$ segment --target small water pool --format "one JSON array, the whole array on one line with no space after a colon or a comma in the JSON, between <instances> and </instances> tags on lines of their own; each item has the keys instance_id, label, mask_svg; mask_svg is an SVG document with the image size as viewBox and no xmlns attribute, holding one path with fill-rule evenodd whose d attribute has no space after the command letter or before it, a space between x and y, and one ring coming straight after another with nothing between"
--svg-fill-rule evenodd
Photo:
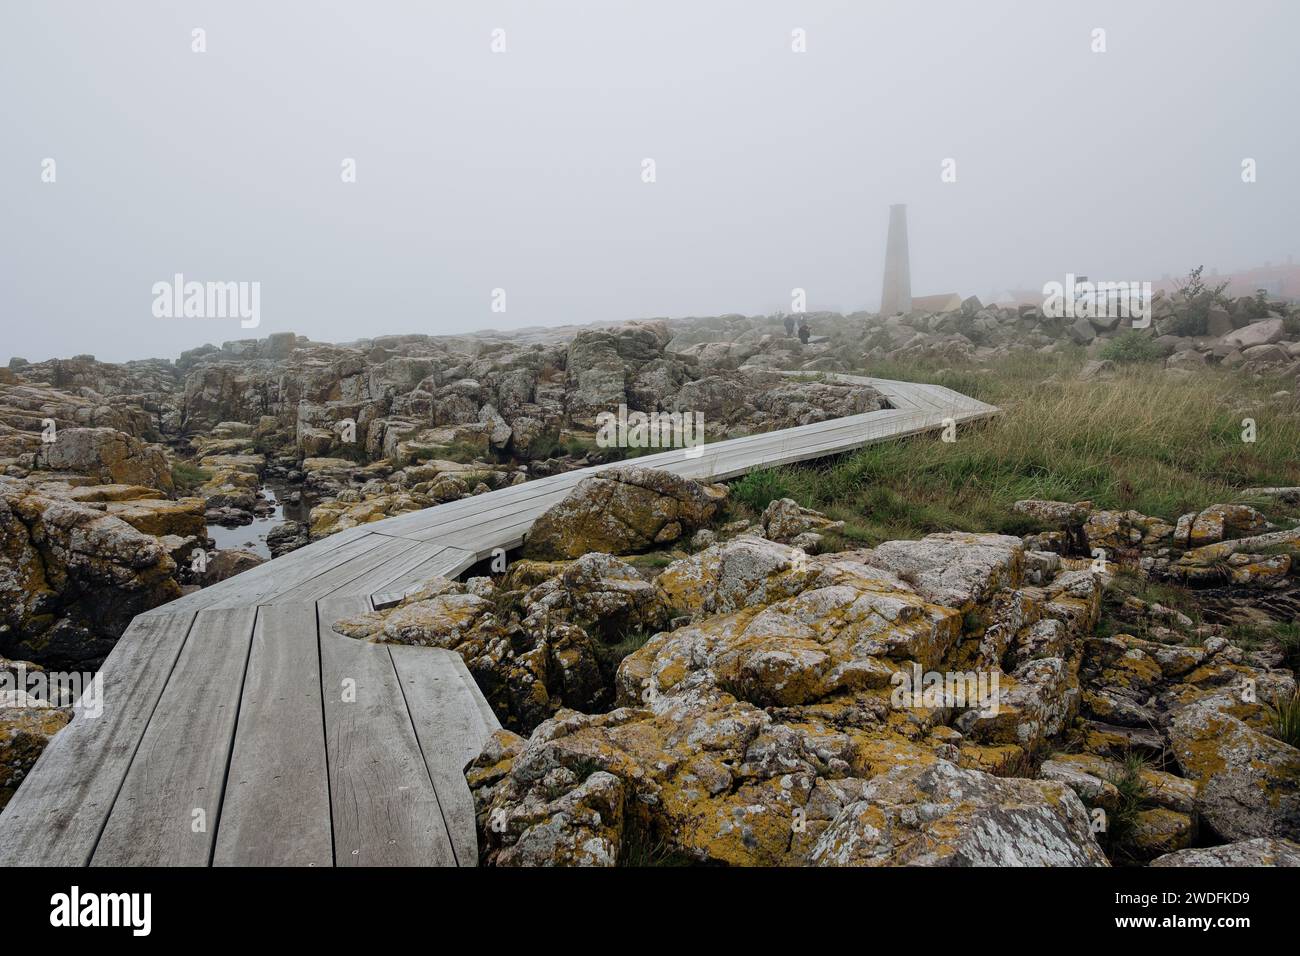
<instances>
[{"instance_id":1,"label":"small water pool","mask_svg":"<svg viewBox=\"0 0 1300 956\"><path fill-rule=\"evenodd\" d=\"M305 495L297 505L287 505L284 500L293 488L268 484L259 489L260 494L274 507L269 514L256 516L252 523L236 527L217 525L207 525L207 534L213 540L215 549L240 549L249 551L267 559L271 557L267 542L267 536L272 530L281 526L290 519L306 523L311 507Z\"/></svg>"}]
</instances>

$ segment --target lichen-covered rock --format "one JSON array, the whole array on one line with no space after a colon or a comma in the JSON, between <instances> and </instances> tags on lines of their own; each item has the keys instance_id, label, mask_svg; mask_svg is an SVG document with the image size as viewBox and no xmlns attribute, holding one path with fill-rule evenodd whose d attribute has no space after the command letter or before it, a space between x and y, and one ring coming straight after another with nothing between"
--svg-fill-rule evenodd
<instances>
[{"instance_id":1,"label":"lichen-covered rock","mask_svg":"<svg viewBox=\"0 0 1300 956\"><path fill-rule=\"evenodd\" d=\"M1044 657L1027 662L1000 680L997 713L989 714L977 709L968 710L957 719L955 726L972 739L988 743L1015 743L1028 750L1033 750L1044 741L1060 733L1078 711L1079 691L1076 666L1060 657Z\"/></svg>"},{"instance_id":2,"label":"lichen-covered rock","mask_svg":"<svg viewBox=\"0 0 1300 956\"><path fill-rule=\"evenodd\" d=\"M1005 535L953 532L928 535L920 540L888 541L871 550L854 553L864 563L888 570L913 587L930 601L963 610L986 599L999 588L1019 584L1022 571L1024 546L1020 539Z\"/></svg>"},{"instance_id":3,"label":"lichen-covered rock","mask_svg":"<svg viewBox=\"0 0 1300 956\"><path fill-rule=\"evenodd\" d=\"M1182 547L1197 547L1230 539L1236 539L1260 534L1269 530L1270 526L1265 517L1252 507L1236 504L1215 504L1198 513L1186 516L1177 523L1174 542Z\"/></svg>"},{"instance_id":4,"label":"lichen-covered rock","mask_svg":"<svg viewBox=\"0 0 1300 956\"><path fill-rule=\"evenodd\" d=\"M607 554L591 553L578 558L529 590L521 599L521 606L527 617L538 622L561 617L607 637L614 638L629 630L652 632L667 624L670 611L660 590L640 576L632 566Z\"/></svg>"},{"instance_id":5,"label":"lichen-covered rock","mask_svg":"<svg viewBox=\"0 0 1300 956\"><path fill-rule=\"evenodd\" d=\"M104 511L120 519L143 533L157 537L168 535L202 537L206 536L205 505L201 498L189 497L176 500L163 500L149 499L109 502L102 506Z\"/></svg>"},{"instance_id":6,"label":"lichen-covered rock","mask_svg":"<svg viewBox=\"0 0 1300 956\"><path fill-rule=\"evenodd\" d=\"M1185 849L1163 855L1151 861L1149 865L1159 867L1247 867L1300 866L1300 844L1287 839L1271 838L1255 838L1214 847Z\"/></svg>"},{"instance_id":7,"label":"lichen-covered rock","mask_svg":"<svg viewBox=\"0 0 1300 956\"><path fill-rule=\"evenodd\" d=\"M892 576L853 561L822 558L783 589L798 592L763 605L753 605L656 636L622 663L618 676L619 700L632 701L647 689L653 694L668 694L704 682L761 705L802 705L838 692L887 686L897 666L889 661L915 660L925 668L934 667L955 643L961 630L961 615L954 610L931 604Z\"/></svg>"},{"instance_id":8,"label":"lichen-covered rock","mask_svg":"<svg viewBox=\"0 0 1300 956\"><path fill-rule=\"evenodd\" d=\"M199 585L206 587L237 575L265 563L264 559L255 553L240 549L223 549L217 551L207 559L204 568L199 574Z\"/></svg>"},{"instance_id":9,"label":"lichen-covered rock","mask_svg":"<svg viewBox=\"0 0 1300 956\"><path fill-rule=\"evenodd\" d=\"M0 484L0 651L43 663L94 662L102 658L135 615L178 597L181 591L174 577L177 566L160 540L140 532L121 519L81 503L34 493L23 484Z\"/></svg>"},{"instance_id":10,"label":"lichen-covered rock","mask_svg":"<svg viewBox=\"0 0 1300 956\"><path fill-rule=\"evenodd\" d=\"M73 714L71 708L46 706L16 706L0 705L0 810L6 805L16 789L55 734L67 724Z\"/></svg>"},{"instance_id":11,"label":"lichen-covered rock","mask_svg":"<svg viewBox=\"0 0 1300 956\"><path fill-rule=\"evenodd\" d=\"M1289 551L1300 551L1300 527L1288 530L1274 531L1241 538L1230 539L1193 548L1183 553L1169 569L1172 575L1194 582L1209 582L1221 580L1225 575L1224 566L1235 554L1260 555L1270 552Z\"/></svg>"},{"instance_id":12,"label":"lichen-covered rock","mask_svg":"<svg viewBox=\"0 0 1300 956\"><path fill-rule=\"evenodd\" d=\"M344 619L335 628L350 637L388 643L441 647L459 652L483 693L505 725L527 731L563 706L595 709L607 696L592 637L561 614L523 618L499 607L490 599L470 592L466 585L436 578L392 608Z\"/></svg>"},{"instance_id":13,"label":"lichen-covered rock","mask_svg":"<svg viewBox=\"0 0 1300 956\"><path fill-rule=\"evenodd\" d=\"M821 571L808 561L808 555L802 550L750 535L743 535L724 543L711 546L699 553L672 563L656 579L656 583L673 609L691 616L726 613L745 607L772 601L798 593Z\"/></svg>"},{"instance_id":14,"label":"lichen-covered rock","mask_svg":"<svg viewBox=\"0 0 1300 956\"><path fill-rule=\"evenodd\" d=\"M671 337L666 325L658 322L630 322L614 328L583 329L570 341L567 360L567 383L569 388L566 403L569 414L580 420L591 420L601 411L613 411L628 401L627 385L644 366L660 358Z\"/></svg>"},{"instance_id":15,"label":"lichen-covered rock","mask_svg":"<svg viewBox=\"0 0 1300 956\"><path fill-rule=\"evenodd\" d=\"M1100 588L1096 576L1039 562L1039 587L1023 586L1025 563L1018 539L951 534L919 542L891 542L869 551L814 556L767 539L741 536L675 562L655 579L655 591L690 622L656 634L621 661L615 676L616 712L591 716L559 711L507 754L486 752L470 776L479 807L486 859L499 864L519 861L510 849L526 827L491 828L487 819L547 822L530 846L547 848L527 858L563 861L591 832L571 833L553 804L598 770L622 782L624 827L617 855L612 835L602 840L601 858L635 856L644 844L702 863L804 865L835 820L883 775L901 768L948 767L1000 784L985 772L1012 773L1041 742L1063 733L1077 704L1080 638L1096 619ZM601 554L571 564L520 562L504 579L497 600L522 592L524 604L574 622L583 601L566 593L566 574L616 612L643 587L626 565ZM1012 781L1006 787L1030 786L1035 807L1005 818L1033 830L1023 861L1104 861L1070 806L1082 814L1080 800L1064 782ZM955 698L899 693L899 678L924 672L949 674L968 692ZM968 694L975 663L995 673L991 700ZM979 811L999 820L999 805ZM1000 663L1022 656L1008 674Z\"/></svg>"},{"instance_id":16,"label":"lichen-covered rock","mask_svg":"<svg viewBox=\"0 0 1300 956\"><path fill-rule=\"evenodd\" d=\"M616 467L583 480L565 499L549 509L536 520L524 546L527 556L539 558L575 558L592 551L630 555L672 542L712 520L727 497L726 486L701 484L668 472L638 467Z\"/></svg>"},{"instance_id":17,"label":"lichen-covered rock","mask_svg":"<svg viewBox=\"0 0 1300 956\"><path fill-rule=\"evenodd\" d=\"M626 859L639 844L693 861L744 865L804 864L817 835L862 789L862 780L824 776L847 744L832 733L775 724L762 710L733 700L681 699L658 712L628 707L595 717L564 711L537 727L527 741L498 733L467 772L479 818L481 854L485 862L506 865L528 862L565 864L573 858L569 848L599 837L591 846L601 860ZM576 817L557 811L570 793L581 795L583 783L599 775L602 794L622 793L622 845L615 855L613 833L599 834ZM530 838L529 829L540 824L545 828ZM615 788L606 776L617 779L622 789ZM601 819L618 819L605 811Z\"/></svg>"},{"instance_id":18,"label":"lichen-covered rock","mask_svg":"<svg viewBox=\"0 0 1300 956\"><path fill-rule=\"evenodd\" d=\"M1097 511L1092 513L1084 524L1082 529L1090 554L1100 550L1105 553L1106 560L1127 563L1136 561L1143 552L1173 541L1175 527L1160 519L1147 516L1131 511Z\"/></svg>"},{"instance_id":19,"label":"lichen-covered rock","mask_svg":"<svg viewBox=\"0 0 1300 956\"><path fill-rule=\"evenodd\" d=\"M820 534L842 530L844 522L833 521L817 511L803 507L791 499L783 498L771 501L760 518L764 536L771 540L787 544L798 544L801 536L817 535L816 541L820 541Z\"/></svg>"},{"instance_id":20,"label":"lichen-covered rock","mask_svg":"<svg viewBox=\"0 0 1300 956\"><path fill-rule=\"evenodd\" d=\"M287 519L284 523L271 529L267 534L266 543L272 558L277 558L310 543L310 536L309 529L299 522Z\"/></svg>"},{"instance_id":21,"label":"lichen-covered rock","mask_svg":"<svg viewBox=\"0 0 1300 956\"><path fill-rule=\"evenodd\" d=\"M1043 762L1038 769L1041 779L1055 781L1067 785L1089 806L1100 807L1112 811L1118 808L1122 799L1119 790L1112 782L1073 761L1061 758L1073 755L1058 755L1052 759Z\"/></svg>"},{"instance_id":22,"label":"lichen-covered rock","mask_svg":"<svg viewBox=\"0 0 1300 956\"><path fill-rule=\"evenodd\" d=\"M1144 860L1183 849L1190 845L1196 833L1193 816L1161 807L1140 810L1135 813L1132 828L1126 839L1126 850L1135 858Z\"/></svg>"},{"instance_id":23,"label":"lichen-covered rock","mask_svg":"<svg viewBox=\"0 0 1300 956\"><path fill-rule=\"evenodd\" d=\"M1083 501L1073 503L1034 499L1026 499L1014 502L1012 509L1058 530L1075 530L1081 528L1093 509L1093 502Z\"/></svg>"},{"instance_id":24,"label":"lichen-covered rock","mask_svg":"<svg viewBox=\"0 0 1300 956\"><path fill-rule=\"evenodd\" d=\"M1108 861L1092 834L1086 809L1074 792L1062 783L997 777L941 762L928 767L898 769L867 782L858 801L846 807L821 836L811 854L811 863L822 866L1106 866Z\"/></svg>"},{"instance_id":25,"label":"lichen-covered rock","mask_svg":"<svg viewBox=\"0 0 1300 956\"><path fill-rule=\"evenodd\" d=\"M66 471L95 476L105 482L140 485L171 491L173 483L169 465L162 451L114 428L100 427L96 428L67 428L57 430L55 440L41 445L35 459L38 468L56 471Z\"/></svg>"},{"instance_id":26,"label":"lichen-covered rock","mask_svg":"<svg viewBox=\"0 0 1300 956\"><path fill-rule=\"evenodd\" d=\"M1203 820L1227 840L1243 840L1253 837L1300 838L1300 750L1264 733L1243 719L1243 711L1258 710L1258 705L1242 706L1231 690L1206 696L1180 709L1172 720L1169 731L1172 748L1183 774L1197 784L1196 806Z\"/></svg>"},{"instance_id":27,"label":"lichen-covered rock","mask_svg":"<svg viewBox=\"0 0 1300 956\"><path fill-rule=\"evenodd\" d=\"M251 514L257 503L262 471L265 466L264 456L257 454L220 453L204 455L199 461L199 467L210 476L197 491L210 511L226 510Z\"/></svg>"},{"instance_id":28,"label":"lichen-covered rock","mask_svg":"<svg viewBox=\"0 0 1300 956\"><path fill-rule=\"evenodd\" d=\"M601 769L597 760L576 756L570 751L554 750L537 759L536 752L521 760L529 741L505 730L495 732L465 774L476 798L476 815L480 832L480 853L483 863L505 866L614 866L619 860L623 843L624 814L629 792L623 779Z\"/></svg>"},{"instance_id":29,"label":"lichen-covered rock","mask_svg":"<svg viewBox=\"0 0 1300 956\"><path fill-rule=\"evenodd\" d=\"M437 503L426 497L399 492L394 494L376 495L357 502L353 502L336 499L320 503L311 509L310 515L309 538L316 541L338 532L405 513L421 510Z\"/></svg>"},{"instance_id":30,"label":"lichen-covered rock","mask_svg":"<svg viewBox=\"0 0 1300 956\"><path fill-rule=\"evenodd\" d=\"M1137 770L1144 802L1185 814L1193 814L1195 810L1196 787L1193 782L1148 765L1143 765ZM1112 782L1121 778L1125 771L1121 763L1093 754L1083 753L1072 754L1059 753L1043 764L1039 771L1046 778L1063 779L1066 773L1086 774L1096 779ZM1048 771L1049 763L1053 769Z\"/></svg>"}]
</instances>

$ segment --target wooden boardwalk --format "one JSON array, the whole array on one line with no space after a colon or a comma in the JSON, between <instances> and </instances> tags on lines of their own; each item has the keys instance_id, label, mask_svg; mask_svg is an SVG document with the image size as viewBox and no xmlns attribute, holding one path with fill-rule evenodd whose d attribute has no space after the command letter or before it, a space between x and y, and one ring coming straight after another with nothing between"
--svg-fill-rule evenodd
<instances>
[{"instance_id":1,"label":"wooden boardwalk","mask_svg":"<svg viewBox=\"0 0 1300 956\"><path fill-rule=\"evenodd\" d=\"M343 637L331 626L342 617L395 603L434 575L455 577L498 549L517 548L536 518L599 468L595 466L391 518L337 534L137 617L103 665L103 713L94 718L80 714L55 737L0 817L0 865L475 865L477 857L473 804L462 771L499 724L456 653L440 649L370 644ZM941 387L845 376L827 377L875 385L889 401L890 409L705 445L700 454L679 449L637 458L634 463L700 479L726 480L759 468L816 458L995 414L998 409Z\"/></svg>"}]
</instances>

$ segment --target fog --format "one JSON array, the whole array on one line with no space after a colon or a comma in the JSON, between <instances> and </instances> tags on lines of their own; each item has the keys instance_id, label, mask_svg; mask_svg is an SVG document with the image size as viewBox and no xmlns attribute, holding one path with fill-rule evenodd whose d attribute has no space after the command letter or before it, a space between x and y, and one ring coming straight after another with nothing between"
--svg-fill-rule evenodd
<instances>
[{"instance_id":1,"label":"fog","mask_svg":"<svg viewBox=\"0 0 1300 956\"><path fill-rule=\"evenodd\" d=\"M808 310L878 307L889 203L908 203L913 294L1036 288L1067 273L1150 281L1201 263L1227 272L1300 253L1300 124L1296 123L1300 7L1292 1L1063 3L600 2L64 2L5 0L0 18L0 360L92 353L105 360L171 356L196 345L290 330L325 342L398 332L444 333L592 321L790 309L791 289L806 289ZM245 330L237 318L156 318L152 287L180 273L189 281L260 282L260 325ZM1257 182L1242 182L1242 159L1256 160ZM956 182L941 181L942 162L955 159ZM194 28L205 30L206 52L193 52ZM356 182L343 182L344 160L355 159ZM1105 53L1093 52L1095 28L1105 30ZM505 290L505 312L493 312L494 289ZM654 182L644 182L643 159L654 160Z\"/></svg>"}]
</instances>

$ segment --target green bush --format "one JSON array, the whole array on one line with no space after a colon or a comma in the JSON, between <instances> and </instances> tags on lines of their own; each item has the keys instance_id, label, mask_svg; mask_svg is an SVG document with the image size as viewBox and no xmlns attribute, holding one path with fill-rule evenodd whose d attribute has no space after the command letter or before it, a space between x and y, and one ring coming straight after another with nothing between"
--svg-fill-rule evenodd
<instances>
[{"instance_id":1,"label":"green bush","mask_svg":"<svg viewBox=\"0 0 1300 956\"><path fill-rule=\"evenodd\" d=\"M1118 363L1154 362L1163 358L1163 350L1151 337L1138 330L1130 329L1107 342L1100 353L1100 358Z\"/></svg>"},{"instance_id":2,"label":"green bush","mask_svg":"<svg viewBox=\"0 0 1300 956\"><path fill-rule=\"evenodd\" d=\"M202 485L212 477L212 472L206 470L187 462L176 462L171 465L171 473L174 485L177 491L190 491Z\"/></svg>"},{"instance_id":3,"label":"green bush","mask_svg":"<svg viewBox=\"0 0 1300 956\"><path fill-rule=\"evenodd\" d=\"M1188 278L1179 284L1179 290L1186 301L1182 307L1176 314L1171 324L1170 331L1174 334L1185 336L1201 336L1207 334L1208 324L1208 312L1213 306L1225 304L1223 293L1227 286L1226 281L1214 286L1207 286L1202 279L1203 266L1197 266L1189 272Z\"/></svg>"}]
</instances>

